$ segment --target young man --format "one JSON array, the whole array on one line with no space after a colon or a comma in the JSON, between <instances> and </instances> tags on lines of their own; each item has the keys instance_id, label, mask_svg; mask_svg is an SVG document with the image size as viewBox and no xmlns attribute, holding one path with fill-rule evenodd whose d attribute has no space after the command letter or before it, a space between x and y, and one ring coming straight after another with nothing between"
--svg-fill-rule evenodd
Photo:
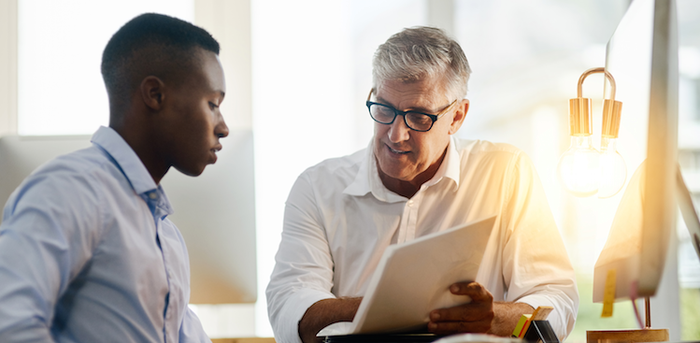
<instances>
[{"instance_id":1,"label":"young man","mask_svg":"<svg viewBox=\"0 0 700 343\"><path fill-rule=\"evenodd\" d=\"M159 183L171 166L192 177L201 174L206 166L216 162L216 152L221 149L220 139L229 134L219 109L225 93L224 74L218 58L219 43L204 30L178 19L158 14L144 14L131 20L115 33L103 51L102 72L110 102L110 125L99 129L92 138L93 146L55 159L36 170L15 190L5 206L0 233L0 342L209 342L198 319L187 306L189 298L189 266L186 246L177 228L167 218L173 211Z\"/></svg>"},{"instance_id":2,"label":"young man","mask_svg":"<svg viewBox=\"0 0 700 343\"><path fill-rule=\"evenodd\" d=\"M481 271L473 282L454 283L449 289L453 294L471 297L471 304L434 310L429 315L428 330L438 334L465 332L485 332L508 337L522 314L531 313L538 306L553 306L555 311L548 318L560 338L566 337L573 327L578 304L574 273L534 168L524 153L510 145L454 138L469 110L469 101L465 98L470 70L466 57L458 44L437 28L419 27L404 30L391 37L376 50L373 66L374 84L366 103L371 117L375 122L373 139L368 147L352 155L325 161L308 169L299 176L287 200L282 238L267 293L270 320L278 343L313 342L318 331L330 324L352 320L382 255L387 247L475 220L498 215L481 263Z\"/></svg>"}]
</instances>

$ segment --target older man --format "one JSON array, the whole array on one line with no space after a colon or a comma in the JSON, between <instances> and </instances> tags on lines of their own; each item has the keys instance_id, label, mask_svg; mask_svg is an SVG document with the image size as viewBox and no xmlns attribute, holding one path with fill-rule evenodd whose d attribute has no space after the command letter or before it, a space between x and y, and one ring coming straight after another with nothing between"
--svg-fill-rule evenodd
<instances>
[{"instance_id":1,"label":"older man","mask_svg":"<svg viewBox=\"0 0 700 343\"><path fill-rule=\"evenodd\" d=\"M520 316L539 306L554 306L554 312L548 317L560 338L564 338L573 328L578 301L573 271L534 168L524 153L509 145L457 139L453 136L463 124L470 102L465 99L470 71L466 57L457 43L436 28L421 27L403 30L378 48L373 63L373 87L366 102L370 115L375 122L374 137L368 147L350 156L327 160L304 171L292 188L286 206L282 239L267 294L270 318L278 342L313 342L318 331L332 323L352 320L382 254L389 244L400 244L421 236L495 214L497 218L480 267L487 271L471 282L455 283L450 288L451 293L472 297L472 302L465 305L431 311L427 329L433 333L485 332L506 336L512 332Z\"/></svg>"}]
</instances>

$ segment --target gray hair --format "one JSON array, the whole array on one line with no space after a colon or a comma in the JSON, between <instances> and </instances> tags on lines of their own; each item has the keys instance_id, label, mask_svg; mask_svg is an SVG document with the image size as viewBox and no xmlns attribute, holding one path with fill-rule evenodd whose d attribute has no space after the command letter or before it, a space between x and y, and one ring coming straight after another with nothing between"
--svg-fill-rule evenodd
<instances>
[{"instance_id":1,"label":"gray hair","mask_svg":"<svg viewBox=\"0 0 700 343\"><path fill-rule=\"evenodd\" d=\"M444 86L448 96L454 96L454 98L465 98L467 91L467 84L471 71L466 56L457 42L451 38L441 29L430 27L413 27L404 30L391 36L384 44L380 45L375 53L373 63L373 82L375 90L379 82L387 80L399 80L403 82L410 83L436 77L444 79Z\"/></svg>"}]
</instances>

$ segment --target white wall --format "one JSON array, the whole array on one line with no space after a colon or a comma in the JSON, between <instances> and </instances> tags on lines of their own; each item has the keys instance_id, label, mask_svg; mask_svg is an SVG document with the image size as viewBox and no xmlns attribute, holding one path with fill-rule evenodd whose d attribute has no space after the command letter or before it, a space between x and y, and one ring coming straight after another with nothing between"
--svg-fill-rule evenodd
<instances>
[{"instance_id":1,"label":"white wall","mask_svg":"<svg viewBox=\"0 0 700 343\"><path fill-rule=\"evenodd\" d=\"M0 137L6 134L16 133L17 127L17 0L5 0L0 2Z\"/></svg>"}]
</instances>

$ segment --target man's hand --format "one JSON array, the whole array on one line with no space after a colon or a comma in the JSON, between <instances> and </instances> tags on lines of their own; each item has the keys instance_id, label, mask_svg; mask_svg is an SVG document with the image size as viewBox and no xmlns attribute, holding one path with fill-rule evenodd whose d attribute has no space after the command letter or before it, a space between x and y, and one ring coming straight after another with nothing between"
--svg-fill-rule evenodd
<instances>
[{"instance_id":1,"label":"man's hand","mask_svg":"<svg viewBox=\"0 0 700 343\"><path fill-rule=\"evenodd\" d=\"M465 332L484 333L490 330L494 318L493 303L493 296L480 284L476 282L463 282L450 285L450 290L451 294L468 296L472 299L470 303L449 308L434 310L430 313L430 321L428 325L429 331L438 334L451 334Z\"/></svg>"},{"instance_id":2,"label":"man's hand","mask_svg":"<svg viewBox=\"0 0 700 343\"><path fill-rule=\"evenodd\" d=\"M325 327L336 322L347 321L352 321L362 300L361 296L356 298L348 298L328 299L320 300L309 307L298 324L298 332L300 337L304 343L310 343L317 342L317 333Z\"/></svg>"},{"instance_id":3,"label":"man's hand","mask_svg":"<svg viewBox=\"0 0 700 343\"><path fill-rule=\"evenodd\" d=\"M468 332L473 333L487 333L505 337L510 336L522 314L532 313L534 309L529 305L524 303L493 302L493 296L481 284L474 282L462 282L451 285L450 290L452 294L469 296L472 300L470 303L450 308L434 310L430 314L429 330L437 334L448 334Z\"/></svg>"}]
</instances>

